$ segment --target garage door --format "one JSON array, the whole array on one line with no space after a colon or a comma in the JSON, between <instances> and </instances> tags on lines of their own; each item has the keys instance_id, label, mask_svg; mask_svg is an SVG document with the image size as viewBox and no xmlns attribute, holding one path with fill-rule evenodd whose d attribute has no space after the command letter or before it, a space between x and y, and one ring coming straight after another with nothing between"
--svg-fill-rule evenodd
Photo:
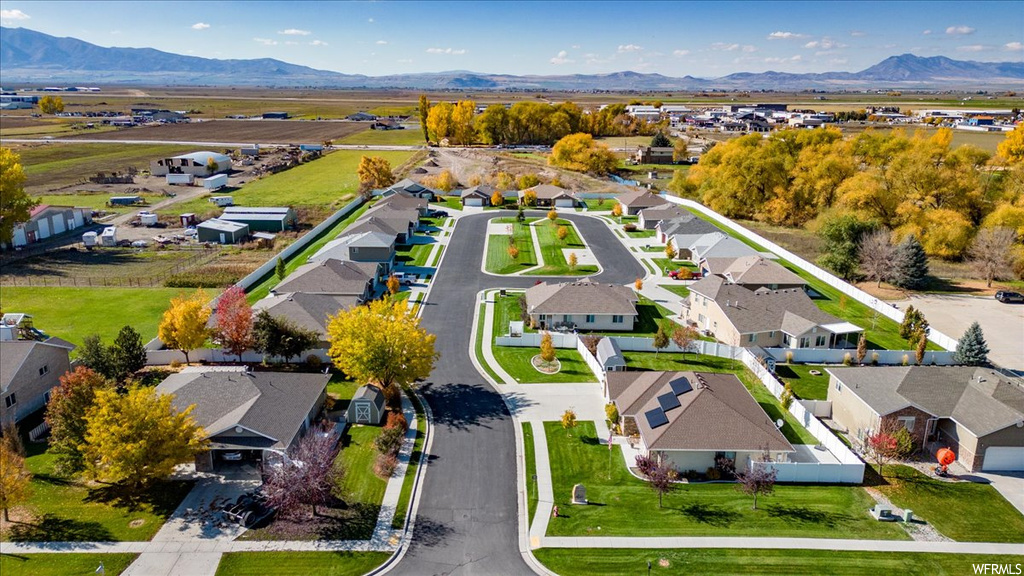
<instances>
[{"instance_id":1,"label":"garage door","mask_svg":"<svg viewBox=\"0 0 1024 576\"><path fill-rule=\"evenodd\" d=\"M467 206L471 206L478 207L483 206L483 200L480 198L475 198L471 197L466 199L465 204Z\"/></svg>"},{"instance_id":2,"label":"garage door","mask_svg":"<svg viewBox=\"0 0 1024 576\"><path fill-rule=\"evenodd\" d=\"M58 216L52 220L54 229L53 231L54 235L60 234L66 231L64 220L61 216Z\"/></svg>"},{"instance_id":3,"label":"garage door","mask_svg":"<svg viewBox=\"0 0 1024 576\"><path fill-rule=\"evenodd\" d=\"M568 198L564 199L558 199L554 202L556 207L568 207L570 208L574 206L573 200Z\"/></svg>"},{"instance_id":4,"label":"garage door","mask_svg":"<svg viewBox=\"0 0 1024 576\"><path fill-rule=\"evenodd\" d=\"M1024 447L989 447L986 450L982 466L982 471L1024 471Z\"/></svg>"}]
</instances>

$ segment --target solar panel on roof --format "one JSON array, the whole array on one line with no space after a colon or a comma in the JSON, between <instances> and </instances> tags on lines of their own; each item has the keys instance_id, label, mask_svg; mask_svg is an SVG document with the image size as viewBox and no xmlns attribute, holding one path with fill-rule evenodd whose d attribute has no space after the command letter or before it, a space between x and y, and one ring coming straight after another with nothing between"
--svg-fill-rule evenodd
<instances>
[{"instance_id":1,"label":"solar panel on roof","mask_svg":"<svg viewBox=\"0 0 1024 576\"><path fill-rule=\"evenodd\" d=\"M657 397L657 399L662 410L663 411L668 411L678 407L682 404L674 393L667 393Z\"/></svg>"},{"instance_id":2,"label":"solar panel on roof","mask_svg":"<svg viewBox=\"0 0 1024 576\"><path fill-rule=\"evenodd\" d=\"M687 392L692 391L692 386L688 379L684 376L673 380L670 382L670 386L674 394L679 395L683 394Z\"/></svg>"},{"instance_id":3,"label":"solar panel on roof","mask_svg":"<svg viewBox=\"0 0 1024 576\"><path fill-rule=\"evenodd\" d=\"M657 408L645 412L645 416L649 425L653 429L668 423L668 419L662 410Z\"/></svg>"}]
</instances>

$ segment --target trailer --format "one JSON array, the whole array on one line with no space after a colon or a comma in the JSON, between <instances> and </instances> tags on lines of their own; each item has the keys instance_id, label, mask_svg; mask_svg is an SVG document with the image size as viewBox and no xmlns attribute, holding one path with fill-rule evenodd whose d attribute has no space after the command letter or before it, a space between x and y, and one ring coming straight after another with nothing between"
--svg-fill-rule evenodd
<instances>
[{"instance_id":1,"label":"trailer","mask_svg":"<svg viewBox=\"0 0 1024 576\"><path fill-rule=\"evenodd\" d=\"M233 206L233 196L215 196L209 198L209 201L213 203L219 207L224 207Z\"/></svg>"},{"instance_id":2,"label":"trailer","mask_svg":"<svg viewBox=\"0 0 1024 576\"><path fill-rule=\"evenodd\" d=\"M168 173L166 176L166 183L169 185L192 185L194 182L194 175L186 173Z\"/></svg>"},{"instance_id":3,"label":"trailer","mask_svg":"<svg viewBox=\"0 0 1024 576\"><path fill-rule=\"evenodd\" d=\"M100 235L100 245L108 247L113 247L117 245L116 231L116 227L111 226L103 229Z\"/></svg>"},{"instance_id":4,"label":"trailer","mask_svg":"<svg viewBox=\"0 0 1024 576\"><path fill-rule=\"evenodd\" d=\"M142 202L142 197L137 195L130 196L115 196L110 198L108 202L111 206L129 206L139 204Z\"/></svg>"},{"instance_id":5,"label":"trailer","mask_svg":"<svg viewBox=\"0 0 1024 576\"><path fill-rule=\"evenodd\" d=\"M139 212L140 223L144 226L152 226L157 224L158 220L158 214L146 211Z\"/></svg>"},{"instance_id":6,"label":"trailer","mask_svg":"<svg viewBox=\"0 0 1024 576\"><path fill-rule=\"evenodd\" d=\"M227 186L228 182L227 174L217 174L219 175L212 176L203 180L203 185L205 189L212 191Z\"/></svg>"},{"instance_id":7,"label":"trailer","mask_svg":"<svg viewBox=\"0 0 1024 576\"><path fill-rule=\"evenodd\" d=\"M86 247L92 247L96 246L97 242L97 236L98 236L96 232L91 231L83 234L82 239L83 245Z\"/></svg>"}]
</instances>

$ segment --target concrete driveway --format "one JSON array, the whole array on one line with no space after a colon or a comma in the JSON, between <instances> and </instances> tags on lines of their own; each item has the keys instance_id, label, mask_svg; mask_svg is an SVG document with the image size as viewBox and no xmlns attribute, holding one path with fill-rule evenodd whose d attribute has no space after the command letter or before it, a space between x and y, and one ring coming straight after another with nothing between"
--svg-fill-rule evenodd
<instances>
[{"instance_id":1,"label":"concrete driveway","mask_svg":"<svg viewBox=\"0 0 1024 576\"><path fill-rule=\"evenodd\" d=\"M242 494L257 488L261 483L259 472L250 465L240 465L222 474L208 474L198 479L194 487L154 537L152 541L183 542L202 540L233 540L245 530L238 525L226 522L223 518L220 509L223 504L234 501Z\"/></svg>"},{"instance_id":2,"label":"concrete driveway","mask_svg":"<svg viewBox=\"0 0 1024 576\"><path fill-rule=\"evenodd\" d=\"M979 472L970 474L976 476L988 481L1005 498L1024 515L1024 472Z\"/></svg>"},{"instance_id":3,"label":"concrete driveway","mask_svg":"<svg viewBox=\"0 0 1024 576\"><path fill-rule=\"evenodd\" d=\"M923 312L932 327L954 339L958 339L973 321L978 321L984 332L990 351L989 359L1002 367L1017 371L1024 371L1024 305L1000 303L993 298L955 295L916 295L908 299L896 303L902 311L911 305Z\"/></svg>"}]
</instances>

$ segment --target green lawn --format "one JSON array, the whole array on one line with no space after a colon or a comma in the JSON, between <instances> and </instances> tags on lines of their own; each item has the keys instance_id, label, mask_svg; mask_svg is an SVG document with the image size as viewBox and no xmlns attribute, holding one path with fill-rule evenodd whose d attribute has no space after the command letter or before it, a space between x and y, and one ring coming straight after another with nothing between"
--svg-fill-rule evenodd
<instances>
[{"instance_id":1,"label":"green lawn","mask_svg":"<svg viewBox=\"0 0 1024 576\"><path fill-rule=\"evenodd\" d=\"M703 355L674 353L624 352L623 354L629 369L669 371L684 371L727 372L736 374L772 421L783 418L785 423L781 431L789 442L796 444L818 444L817 439L804 428L788 411L784 410L779 402L740 361Z\"/></svg>"},{"instance_id":2,"label":"green lawn","mask_svg":"<svg viewBox=\"0 0 1024 576\"><path fill-rule=\"evenodd\" d=\"M413 266L420 267L425 266L428 257L434 245L435 244L413 244L401 245L396 248L396 264L401 264L407 266Z\"/></svg>"},{"instance_id":3,"label":"green lawn","mask_svg":"<svg viewBox=\"0 0 1024 576\"><path fill-rule=\"evenodd\" d=\"M580 265L573 269L569 267L562 250L576 248L585 250L586 246L582 241L574 225L569 220L559 219L553 222L546 219L533 225L536 230L544 265L539 269L529 272L530 275L584 275L598 272L595 265ZM557 230L559 226L567 226L568 234L564 241L559 240L557 236Z\"/></svg>"},{"instance_id":4,"label":"green lawn","mask_svg":"<svg viewBox=\"0 0 1024 576\"><path fill-rule=\"evenodd\" d=\"M372 130L368 129L360 133L353 134L335 142L336 144L349 145L424 145L422 132L418 126L412 129L408 128L397 130ZM366 152L368 153L377 154L377 151Z\"/></svg>"},{"instance_id":5,"label":"green lawn","mask_svg":"<svg viewBox=\"0 0 1024 576\"><path fill-rule=\"evenodd\" d=\"M678 260L671 260L667 258L656 258L652 261L660 271L686 269L696 273L698 271L697 266L692 263L693 262ZM663 247L661 251L663 252Z\"/></svg>"},{"instance_id":6,"label":"green lawn","mask_svg":"<svg viewBox=\"0 0 1024 576\"><path fill-rule=\"evenodd\" d=\"M512 236L519 251L517 259L512 259L508 253L508 235L489 235L485 267L486 271L497 274L510 274L538 265L532 237L529 227L514 223L514 219L500 218L491 220L496 223L506 223L505 220L513 220L509 223L513 228Z\"/></svg>"},{"instance_id":7,"label":"green lawn","mask_svg":"<svg viewBox=\"0 0 1024 576\"><path fill-rule=\"evenodd\" d=\"M12 523L10 530L4 530L1 539L5 541L143 541L150 540L192 487L192 482L184 481L159 482L138 494L133 494L122 486L101 484L93 486L56 476L53 471L54 455L45 452L45 443L27 443L26 466L33 475L30 486L31 494L24 507L34 515L31 521Z\"/></svg>"},{"instance_id":8,"label":"green lawn","mask_svg":"<svg viewBox=\"0 0 1024 576\"><path fill-rule=\"evenodd\" d=\"M625 468L620 446L613 446L610 457L608 448L598 441L593 422L583 422L568 436L558 422L545 422L550 459L555 503L560 507L560 517L549 522L547 534L551 536L753 536L877 539L910 539L900 525L877 522L866 512L875 502L862 488L853 486L799 485L777 485L773 496L760 498L757 511L751 508L752 499L738 490L735 484L679 484L674 492L664 496L663 508L658 508L658 496ZM585 484L590 505L576 507L570 503L572 487L578 483Z\"/></svg>"},{"instance_id":9,"label":"green lawn","mask_svg":"<svg viewBox=\"0 0 1024 576\"><path fill-rule=\"evenodd\" d=\"M106 575L115 576L122 573L139 555L129 553L54 553L50 554L0 554L0 573L4 576L66 576L74 574L86 575L93 574L102 563Z\"/></svg>"},{"instance_id":10,"label":"green lawn","mask_svg":"<svg viewBox=\"0 0 1024 576\"><path fill-rule=\"evenodd\" d=\"M798 398L810 400L827 400L829 376L824 371L826 367L822 366L792 364L777 364L775 375L785 384L789 383ZM822 373L816 376L810 374L810 370L816 370Z\"/></svg>"},{"instance_id":11,"label":"green lawn","mask_svg":"<svg viewBox=\"0 0 1024 576\"><path fill-rule=\"evenodd\" d=\"M685 285L679 284L661 284L660 287L673 293L679 296L684 299L688 298L690 292L689 288Z\"/></svg>"},{"instance_id":12,"label":"green lawn","mask_svg":"<svg viewBox=\"0 0 1024 576\"><path fill-rule=\"evenodd\" d=\"M656 234L656 230L638 229L633 231L623 230L626 235L632 238L653 238Z\"/></svg>"},{"instance_id":13,"label":"green lawn","mask_svg":"<svg viewBox=\"0 0 1024 576\"><path fill-rule=\"evenodd\" d=\"M583 201L589 211L605 211L610 212L616 201L614 198L607 198L603 200L596 199L587 199Z\"/></svg>"},{"instance_id":14,"label":"green lawn","mask_svg":"<svg viewBox=\"0 0 1024 576\"><path fill-rule=\"evenodd\" d=\"M596 382L596 378L576 349L556 349L556 355L561 364L560 372L553 374L544 374L536 370L531 363L532 357L539 354L539 348L499 346L493 344L498 335L506 333L509 321L520 319L520 312L517 302L517 296L512 297L499 298L495 310L494 334L492 335L492 351L500 366L518 382L527 383ZM478 339L483 337L478 332Z\"/></svg>"},{"instance_id":15,"label":"green lawn","mask_svg":"<svg viewBox=\"0 0 1024 576\"><path fill-rule=\"evenodd\" d=\"M535 479L537 468L535 456L534 435L533 428L531 422L522 422L522 429L524 448L525 470L525 480L527 487L527 500L529 524L532 525L538 504L539 497L537 483Z\"/></svg>"},{"instance_id":16,"label":"green lawn","mask_svg":"<svg viewBox=\"0 0 1024 576\"><path fill-rule=\"evenodd\" d=\"M86 335L99 334L106 344L111 344L123 326L129 323L140 333L144 341L156 337L161 315L168 308L170 299L183 292L192 293L192 289L164 288L96 288L40 287L0 287L0 307L5 311L31 314L36 327L51 336L56 336L80 345ZM218 294L217 290L206 289L206 293L211 299Z\"/></svg>"},{"instance_id":17,"label":"green lawn","mask_svg":"<svg viewBox=\"0 0 1024 576\"><path fill-rule=\"evenodd\" d=\"M341 495L350 506L355 502L373 506L379 509L388 482L373 474L373 466L377 453L373 446L374 441L380 434L383 428L375 426L350 425L341 441L343 447L339 455L340 462L346 473L339 485Z\"/></svg>"},{"instance_id":18,"label":"green lawn","mask_svg":"<svg viewBox=\"0 0 1024 576\"><path fill-rule=\"evenodd\" d=\"M537 559L551 570L562 576L605 576L630 574L645 575L648 560L652 566L650 574L664 576L684 574L747 575L787 575L874 576L881 574L899 574L903 576L957 576L975 573L974 566L983 564L1018 565L1024 562L1024 555L1016 556L879 552L865 552L818 550L724 549L593 549L574 548L567 549L543 548L532 551Z\"/></svg>"},{"instance_id":19,"label":"green lawn","mask_svg":"<svg viewBox=\"0 0 1024 576\"><path fill-rule=\"evenodd\" d=\"M430 203L442 209L452 209L461 211L463 207L461 202L461 198L454 196L443 196L439 202L437 201Z\"/></svg>"},{"instance_id":20,"label":"green lawn","mask_svg":"<svg viewBox=\"0 0 1024 576\"><path fill-rule=\"evenodd\" d=\"M413 449L403 482L399 500L396 506L396 512L391 526L396 529L401 529L404 525L408 510L415 478L418 467L423 454L423 448L425 440L425 435L424 431L426 426L425 414L418 398L412 394L407 394L414 406L418 424Z\"/></svg>"},{"instance_id":21,"label":"green lawn","mask_svg":"<svg viewBox=\"0 0 1024 576\"><path fill-rule=\"evenodd\" d=\"M216 576L250 576L258 574L268 574L298 576L305 576L313 574L320 576L360 576L383 564L392 554L386 552L354 552L341 551L337 552L243 552L227 553L223 555L216 571Z\"/></svg>"},{"instance_id":22,"label":"green lawn","mask_svg":"<svg viewBox=\"0 0 1024 576\"><path fill-rule=\"evenodd\" d=\"M495 382L502 382L502 381L487 362L484 360L483 351L483 335L486 312L485 304L481 303L478 308L476 332L475 353L479 364L490 378Z\"/></svg>"},{"instance_id":23,"label":"green lawn","mask_svg":"<svg viewBox=\"0 0 1024 576\"><path fill-rule=\"evenodd\" d=\"M946 482L931 478L908 466L892 465L884 468L885 476L880 479L882 483L876 487L897 506L913 510L915 516L930 523L942 534L957 541L974 542L1024 542L1024 516L990 485L970 482ZM873 468L868 468L865 475L878 478Z\"/></svg>"}]
</instances>

